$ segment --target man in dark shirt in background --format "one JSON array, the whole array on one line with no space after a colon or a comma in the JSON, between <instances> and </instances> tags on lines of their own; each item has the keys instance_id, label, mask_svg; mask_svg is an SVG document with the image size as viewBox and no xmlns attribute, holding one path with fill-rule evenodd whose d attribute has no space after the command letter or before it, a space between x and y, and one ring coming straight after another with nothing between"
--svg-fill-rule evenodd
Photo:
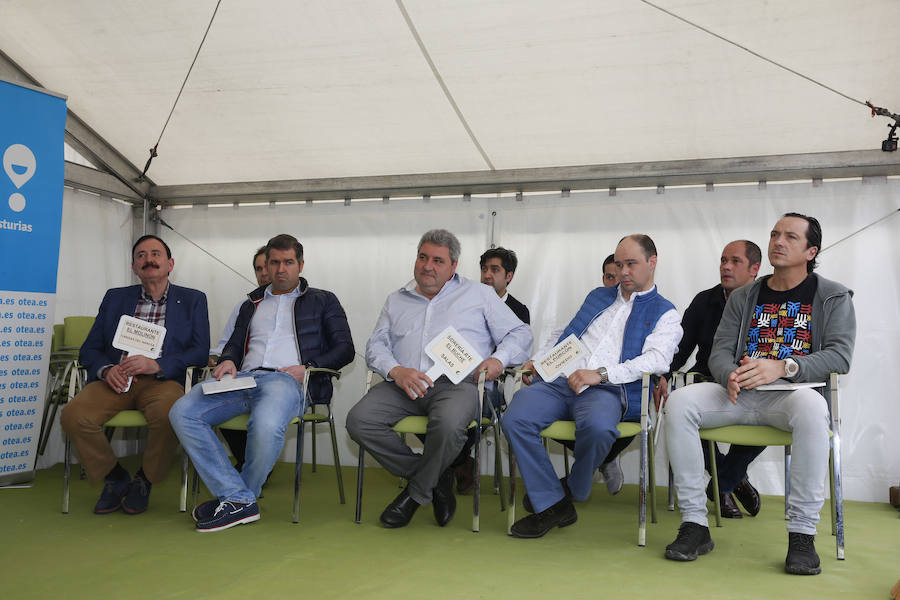
<instances>
[{"instance_id":1,"label":"man in dark shirt in background","mask_svg":"<svg viewBox=\"0 0 900 600\"><path fill-rule=\"evenodd\" d=\"M670 373L683 367L692 353L697 347L696 363L687 371L699 373L702 381L712 381L708 363L714 337L728 297L732 291L755 280L761 263L761 249L754 243L747 240L738 240L730 243L723 249L720 261L720 284L697 294L684 314L682 320L684 335L670 367ZM748 480L746 471L750 464L766 447L732 445L725 456L716 448L716 456L719 484L721 516L727 518L742 518L742 513L735 501L736 497L752 517L760 511L760 496ZM662 377L653 393L659 407L659 401L668 397L667 377ZM704 443L703 448L706 468L711 474L711 466L708 446ZM709 497L712 493L711 482L706 492Z\"/></svg>"}]
</instances>

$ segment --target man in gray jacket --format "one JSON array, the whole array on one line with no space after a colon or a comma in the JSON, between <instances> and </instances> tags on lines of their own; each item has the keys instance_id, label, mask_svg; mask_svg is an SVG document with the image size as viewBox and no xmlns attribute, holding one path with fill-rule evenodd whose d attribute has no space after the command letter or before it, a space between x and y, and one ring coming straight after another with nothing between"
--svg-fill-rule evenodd
<instances>
[{"instance_id":1,"label":"man in gray jacket","mask_svg":"<svg viewBox=\"0 0 900 600\"><path fill-rule=\"evenodd\" d=\"M710 371L718 383L693 384L673 392L666 407L668 450L682 513L682 523L675 541L666 548L666 558L686 562L714 549L707 524L703 457L698 429L738 424L770 426L793 433L787 527L790 539L784 570L794 574L818 574L822 568L813 543L824 498L824 483L828 462L830 417L825 398L813 388L772 391L757 388L777 381L782 384L825 381L831 372L846 373L850 366L857 327L850 289L812 273L821 244L821 227L815 218L789 212L776 223L770 234L768 256L775 273L734 291L729 298L714 340L709 362Z\"/></svg>"}]
</instances>

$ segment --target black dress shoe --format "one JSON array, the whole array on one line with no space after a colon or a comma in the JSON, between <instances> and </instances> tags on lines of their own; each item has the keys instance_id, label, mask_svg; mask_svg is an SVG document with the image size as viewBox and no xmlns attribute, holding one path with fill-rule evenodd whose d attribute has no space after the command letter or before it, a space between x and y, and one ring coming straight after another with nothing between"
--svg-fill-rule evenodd
<instances>
[{"instance_id":1,"label":"black dress shoe","mask_svg":"<svg viewBox=\"0 0 900 600\"><path fill-rule=\"evenodd\" d=\"M566 477L559 478L559 481L563 488L565 496L568 500L572 501L573 497L571 491L568 486ZM527 492L523 498L523 506L526 511L530 513L534 513L534 509Z\"/></svg>"},{"instance_id":2,"label":"black dress shoe","mask_svg":"<svg viewBox=\"0 0 900 600\"><path fill-rule=\"evenodd\" d=\"M434 516L438 525L442 527L448 524L454 516L457 504L453 490L454 474L454 469L450 467L442 473L437 486L433 489L432 502Z\"/></svg>"},{"instance_id":3,"label":"black dress shoe","mask_svg":"<svg viewBox=\"0 0 900 600\"><path fill-rule=\"evenodd\" d=\"M380 521L385 528L397 528L406 526L412 518L415 512L420 506L408 493L405 488L383 512L380 517Z\"/></svg>"},{"instance_id":4,"label":"black dress shoe","mask_svg":"<svg viewBox=\"0 0 900 600\"><path fill-rule=\"evenodd\" d=\"M755 516L759 513L761 506L761 500L758 492L750 483L746 477L736 486L733 493L735 498L739 501L744 508L751 516Z\"/></svg>"},{"instance_id":5,"label":"black dress shoe","mask_svg":"<svg viewBox=\"0 0 900 600\"><path fill-rule=\"evenodd\" d=\"M462 464L455 467L454 466L457 490L457 493L461 495L468 495L472 493L474 489L474 470L475 464L473 458L469 455Z\"/></svg>"},{"instance_id":6,"label":"black dress shoe","mask_svg":"<svg viewBox=\"0 0 900 600\"><path fill-rule=\"evenodd\" d=\"M729 493L730 494L720 494L720 498L721 516L724 518L729 518L738 519L743 517L742 511L738 508L733 495Z\"/></svg>"},{"instance_id":7,"label":"black dress shoe","mask_svg":"<svg viewBox=\"0 0 900 600\"><path fill-rule=\"evenodd\" d=\"M577 521L577 514L570 497L565 497L547 509L538 513L532 514L514 523L510 531L510 536L521 538L535 538L542 537L554 527L564 527L573 524Z\"/></svg>"}]
</instances>

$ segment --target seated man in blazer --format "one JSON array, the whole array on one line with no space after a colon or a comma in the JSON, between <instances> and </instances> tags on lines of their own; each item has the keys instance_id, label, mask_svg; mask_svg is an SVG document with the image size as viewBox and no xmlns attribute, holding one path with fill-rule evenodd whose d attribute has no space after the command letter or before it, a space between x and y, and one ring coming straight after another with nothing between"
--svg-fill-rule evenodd
<instances>
[{"instance_id":1,"label":"seated man in blazer","mask_svg":"<svg viewBox=\"0 0 900 600\"><path fill-rule=\"evenodd\" d=\"M62 427L74 443L90 482L105 481L101 495L93 511L98 514L112 513L120 508L131 515L144 512L148 505L151 485L165 478L178 442L168 420L169 409L183 393L184 374L189 366L206 364L209 345L209 322L206 296L200 291L171 284L168 277L174 266L170 248L155 235L145 235L136 241L132 251L132 270L142 283L138 285L111 289L106 292L95 321L79 353L79 363L87 369L89 383L63 410L61 418ZM103 424L122 410L140 409L148 423L147 445L142 464L133 479L117 460L104 433ZM163 326L166 330L161 357L154 359L136 355L127 357L112 345L121 315L128 315Z\"/></svg>"}]
</instances>

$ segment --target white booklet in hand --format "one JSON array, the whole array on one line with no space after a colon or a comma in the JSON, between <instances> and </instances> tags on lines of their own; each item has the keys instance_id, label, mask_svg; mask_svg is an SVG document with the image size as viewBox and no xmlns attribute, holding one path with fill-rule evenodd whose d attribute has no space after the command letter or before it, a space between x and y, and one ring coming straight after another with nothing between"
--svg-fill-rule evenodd
<instances>
[{"instance_id":1,"label":"white booklet in hand","mask_svg":"<svg viewBox=\"0 0 900 600\"><path fill-rule=\"evenodd\" d=\"M825 386L825 382L810 382L796 383L780 380L776 380L775 382L759 386L755 389L763 391L790 391L807 388L816 388Z\"/></svg>"},{"instance_id":2,"label":"white booklet in hand","mask_svg":"<svg viewBox=\"0 0 900 600\"><path fill-rule=\"evenodd\" d=\"M166 327L139 319L129 315L121 315L112 343L112 347L126 352L128 356L141 355L155 360L161 356L162 348L166 332ZM133 376L129 376L123 392L128 392L133 381Z\"/></svg>"},{"instance_id":3,"label":"white booklet in hand","mask_svg":"<svg viewBox=\"0 0 900 600\"><path fill-rule=\"evenodd\" d=\"M251 376L235 378L231 374L226 374L219 380L211 379L201 384L202 389L204 394L209 395L229 391L252 388L256 387L255 379Z\"/></svg>"}]
</instances>

